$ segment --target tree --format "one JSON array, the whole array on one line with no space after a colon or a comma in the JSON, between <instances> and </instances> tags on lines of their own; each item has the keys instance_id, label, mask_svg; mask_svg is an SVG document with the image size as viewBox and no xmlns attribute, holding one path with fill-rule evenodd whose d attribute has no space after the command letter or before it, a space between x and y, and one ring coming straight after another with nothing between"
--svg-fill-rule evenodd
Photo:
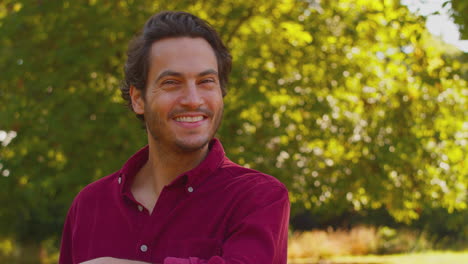
<instances>
[{"instance_id":1,"label":"tree","mask_svg":"<svg viewBox=\"0 0 468 264\"><path fill-rule=\"evenodd\" d=\"M16 132L17 137L0 148L0 161L2 173L8 170L8 177L0 177L1 200L6 201L0 211L0 234L33 241L60 234L62 223L71 200L83 186L118 169L127 158L145 143L145 135L135 117L126 109L118 91L127 43L151 14L160 10L186 10L208 20L219 31L231 50L234 58L234 67L225 104L225 118L219 134L231 159L242 164L274 175L288 186L294 214L305 209L320 217L335 217L344 212L384 208L398 221L411 222L426 210L441 208L448 213L466 211L467 170L466 80L460 77L461 63L432 45L433 40L424 28L424 18L415 16L397 1L311 1L301 0L263 1L243 0L182 2L176 1L76 1L7 1L0 2L0 130Z\"/></svg>"},{"instance_id":2,"label":"tree","mask_svg":"<svg viewBox=\"0 0 468 264\"><path fill-rule=\"evenodd\" d=\"M446 2L445 1L444 6L450 3L452 7L451 11L451 15L455 23L458 25L461 36L461 39L468 40L468 18L466 14L468 13L468 2L463 0L451 0Z\"/></svg>"}]
</instances>

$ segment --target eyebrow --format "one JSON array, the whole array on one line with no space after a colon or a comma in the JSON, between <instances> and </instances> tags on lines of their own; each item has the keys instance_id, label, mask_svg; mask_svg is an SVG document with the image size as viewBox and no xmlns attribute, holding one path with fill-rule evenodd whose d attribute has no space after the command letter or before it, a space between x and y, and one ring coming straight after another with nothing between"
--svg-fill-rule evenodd
<instances>
[{"instance_id":1,"label":"eyebrow","mask_svg":"<svg viewBox=\"0 0 468 264\"><path fill-rule=\"evenodd\" d=\"M170 70L165 70L156 78L155 83L156 83L163 78L167 76L171 76L182 77L183 75L182 73ZM206 70L197 74L197 77L213 74L217 76L218 76L218 72L212 69L207 69L209 70Z\"/></svg>"},{"instance_id":2,"label":"eyebrow","mask_svg":"<svg viewBox=\"0 0 468 264\"><path fill-rule=\"evenodd\" d=\"M206 70L198 74L197 77L199 77L207 75L213 74L217 76L218 76L218 72L212 69L207 69L209 70Z\"/></svg>"},{"instance_id":3,"label":"eyebrow","mask_svg":"<svg viewBox=\"0 0 468 264\"><path fill-rule=\"evenodd\" d=\"M177 72L169 70L166 70L162 72L156 79L154 83L156 83L161 79L167 76L175 76L180 77L183 75L179 72Z\"/></svg>"}]
</instances>

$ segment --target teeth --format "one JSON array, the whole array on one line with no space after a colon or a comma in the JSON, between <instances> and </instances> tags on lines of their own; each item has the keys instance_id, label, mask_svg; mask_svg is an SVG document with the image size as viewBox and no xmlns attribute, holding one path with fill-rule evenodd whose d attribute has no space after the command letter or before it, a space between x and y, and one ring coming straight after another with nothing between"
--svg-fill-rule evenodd
<instances>
[{"instance_id":1,"label":"teeth","mask_svg":"<svg viewBox=\"0 0 468 264\"><path fill-rule=\"evenodd\" d=\"M203 118L203 116L193 116L195 117L181 116L183 117L178 117L174 120L181 122L197 122L202 120Z\"/></svg>"}]
</instances>

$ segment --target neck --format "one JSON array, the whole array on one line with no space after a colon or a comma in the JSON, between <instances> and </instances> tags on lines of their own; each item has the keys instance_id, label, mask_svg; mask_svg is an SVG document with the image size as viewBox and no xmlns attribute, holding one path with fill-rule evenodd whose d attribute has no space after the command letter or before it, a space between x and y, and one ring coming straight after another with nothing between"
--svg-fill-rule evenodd
<instances>
[{"instance_id":1,"label":"neck","mask_svg":"<svg viewBox=\"0 0 468 264\"><path fill-rule=\"evenodd\" d=\"M174 150L174 148L162 145L150 140L149 147L149 154L148 161L146 165L155 181L156 185L162 185L161 188L173 181L177 176L196 167L197 165L201 163L208 153L208 144L201 149L194 151L187 152Z\"/></svg>"},{"instance_id":2,"label":"neck","mask_svg":"<svg viewBox=\"0 0 468 264\"><path fill-rule=\"evenodd\" d=\"M172 146L166 146L155 141L149 135L149 153L148 160L146 163L137 174L132 184L132 192L136 200L143 204L151 213L163 188L170 183L179 175L194 168L204 160L208 152L208 144L199 150L190 152L178 151Z\"/></svg>"},{"instance_id":3,"label":"neck","mask_svg":"<svg viewBox=\"0 0 468 264\"><path fill-rule=\"evenodd\" d=\"M147 163L142 168L138 174L138 182L143 183L148 188L151 186L155 195L158 196L164 187L169 184L179 175L194 168L204 160L208 152L208 144L199 150L189 152L178 150L172 146L167 146L153 140L149 134L149 154Z\"/></svg>"}]
</instances>

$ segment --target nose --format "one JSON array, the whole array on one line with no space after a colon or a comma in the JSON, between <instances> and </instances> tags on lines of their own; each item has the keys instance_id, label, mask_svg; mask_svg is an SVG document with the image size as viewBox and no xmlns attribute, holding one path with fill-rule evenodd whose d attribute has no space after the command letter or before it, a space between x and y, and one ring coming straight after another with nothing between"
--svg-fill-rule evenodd
<instances>
[{"instance_id":1,"label":"nose","mask_svg":"<svg viewBox=\"0 0 468 264\"><path fill-rule=\"evenodd\" d=\"M196 109L200 107L203 103L203 99L197 86L195 83L188 83L183 92L184 93L180 101L181 104L190 109Z\"/></svg>"}]
</instances>

